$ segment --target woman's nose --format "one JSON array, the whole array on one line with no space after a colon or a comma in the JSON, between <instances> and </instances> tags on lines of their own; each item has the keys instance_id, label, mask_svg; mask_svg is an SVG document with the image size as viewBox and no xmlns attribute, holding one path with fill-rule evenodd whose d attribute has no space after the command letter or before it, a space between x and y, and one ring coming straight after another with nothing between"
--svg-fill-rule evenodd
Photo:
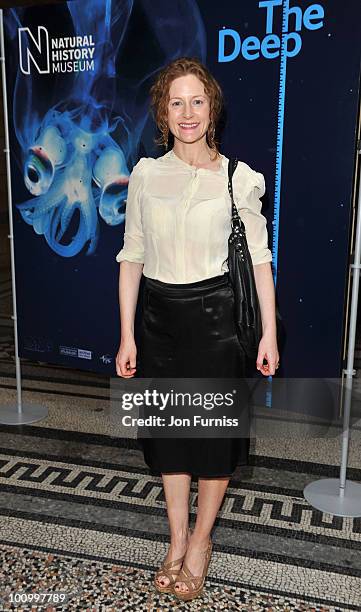
<instances>
[{"instance_id":1,"label":"woman's nose","mask_svg":"<svg viewBox=\"0 0 361 612\"><path fill-rule=\"evenodd\" d=\"M184 109L184 113L183 113L185 118L191 117L193 114L193 110L190 104L189 105L185 105Z\"/></svg>"}]
</instances>

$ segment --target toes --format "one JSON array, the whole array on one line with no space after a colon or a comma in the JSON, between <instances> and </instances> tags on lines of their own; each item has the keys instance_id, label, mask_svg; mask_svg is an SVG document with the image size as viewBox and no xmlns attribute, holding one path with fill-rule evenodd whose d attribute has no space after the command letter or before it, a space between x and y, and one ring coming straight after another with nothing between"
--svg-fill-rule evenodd
<instances>
[{"instance_id":1,"label":"toes","mask_svg":"<svg viewBox=\"0 0 361 612\"><path fill-rule=\"evenodd\" d=\"M176 590L184 593L188 592L189 589L188 588L183 582L176 582L175 584L175 588Z\"/></svg>"},{"instance_id":2,"label":"toes","mask_svg":"<svg viewBox=\"0 0 361 612\"><path fill-rule=\"evenodd\" d=\"M169 583L169 579L165 576L161 576L157 577L157 583L162 587L168 586Z\"/></svg>"}]
</instances>

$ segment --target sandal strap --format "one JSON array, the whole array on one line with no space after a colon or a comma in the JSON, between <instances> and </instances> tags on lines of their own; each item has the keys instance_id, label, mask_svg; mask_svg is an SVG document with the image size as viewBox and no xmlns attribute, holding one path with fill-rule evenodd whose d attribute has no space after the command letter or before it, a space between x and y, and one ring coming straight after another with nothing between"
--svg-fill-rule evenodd
<instances>
[{"instance_id":1,"label":"sandal strap","mask_svg":"<svg viewBox=\"0 0 361 612\"><path fill-rule=\"evenodd\" d=\"M165 576L167 576L170 581L174 581L174 576L178 575L179 570L177 569L172 571L173 566L182 562L184 558L185 554L181 558L168 562L163 562L163 563L156 573L156 577Z\"/></svg>"},{"instance_id":2,"label":"sandal strap","mask_svg":"<svg viewBox=\"0 0 361 612\"><path fill-rule=\"evenodd\" d=\"M178 574L177 572L171 572L164 570L166 571L157 572L155 578L158 582L161 577L166 576L169 580L169 584L163 586L170 586L170 584L175 582L177 578Z\"/></svg>"},{"instance_id":3,"label":"sandal strap","mask_svg":"<svg viewBox=\"0 0 361 612\"><path fill-rule=\"evenodd\" d=\"M183 569L184 567L184 563L183 566L179 573L177 577L176 582L180 583L181 582L185 584L192 586L192 590L197 590L202 582L204 577L200 576L196 576L191 573L189 569L190 568Z\"/></svg>"},{"instance_id":4,"label":"sandal strap","mask_svg":"<svg viewBox=\"0 0 361 612\"><path fill-rule=\"evenodd\" d=\"M161 566L158 570L157 572L158 574L162 571L161 570L166 572L168 570L172 568L176 565L184 561L185 553L183 556L178 559L171 561L167 562L163 562ZM189 528L189 533L193 532L191 531L193 530ZM172 572L170 573L174 573L176 572ZM176 570L177 572L179 571L177 570Z\"/></svg>"},{"instance_id":5,"label":"sandal strap","mask_svg":"<svg viewBox=\"0 0 361 612\"><path fill-rule=\"evenodd\" d=\"M163 571L161 571L157 572L155 577L156 579L157 580L164 576L165 576L169 579L170 583L173 582L175 582L177 575L178 577L178 572L173 572L165 570ZM169 586L169 583L168 585L165 586Z\"/></svg>"},{"instance_id":6,"label":"sandal strap","mask_svg":"<svg viewBox=\"0 0 361 612\"><path fill-rule=\"evenodd\" d=\"M175 582L182 582L189 585L192 585L192 590L197 590L204 580L207 572L211 554L212 544L210 539L207 549L204 551L205 557L203 571L201 576L195 576L190 570L186 563L184 562Z\"/></svg>"},{"instance_id":7,"label":"sandal strap","mask_svg":"<svg viewBox=\"0 0 361 612\"><path fill-rule=\"evenodd\" d=\"M185 556L184 554L181 558L171 561L162 564L165 569L169 569L173 567L175 567L173 566L182 562Z\"/></svg>"}]
</instances>

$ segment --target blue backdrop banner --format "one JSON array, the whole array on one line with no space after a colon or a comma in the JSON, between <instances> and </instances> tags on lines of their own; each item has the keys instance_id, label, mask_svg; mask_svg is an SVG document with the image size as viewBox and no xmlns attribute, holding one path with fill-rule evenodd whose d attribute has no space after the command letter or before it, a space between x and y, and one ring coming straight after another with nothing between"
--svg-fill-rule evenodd
<instances>
[{"instance_id":1,"label":"blue backdrop banner","mask_svg":"<svg viewBox=\"0 0 361 612\"><path fill-rule=\"evenodd\" d=\"M154 144L156 130L149 109L149 89L158 70L178 56L194 56L205 62L222 86L227 104L221 151L228 156L235 155L265 175L267 192L263 199L263 213L267 218L278 302L288 334L281 358L283 376L309 377L338 376L342 365L358 110L361 43L358 27L361 15L359 0L313 2L281 0L228 0L218 3L205 0L86 0L73 0L62 4L4 10L4 15L17 295L20 356L115 375L115 359L120 339L117 254L123 243L128 176L139 157L163 155L165 151ZM136 321L136 335L139 331L141 304L139 300Z\"/></svg>"}]
</instances>

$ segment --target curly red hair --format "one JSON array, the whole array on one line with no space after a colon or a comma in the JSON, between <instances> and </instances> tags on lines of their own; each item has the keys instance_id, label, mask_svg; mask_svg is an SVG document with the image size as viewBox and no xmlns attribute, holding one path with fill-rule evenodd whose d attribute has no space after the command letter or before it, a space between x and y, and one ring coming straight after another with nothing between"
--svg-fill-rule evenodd
<instances>
[{"instance_id":1,"label":"curly red hair","mask_svg":"<svg viewBox=\"0 0 361 612\"><path fill-rule=\"evenodd\" d=\"M207 142L209 147L216 153L215 159L219 153L218 144L215 135L215 130L222 111L224 99L221 87L207 68L201 61L196 58L190 57L180 57L166 65L158 74L156 79L150 89L151 105L152 113L157 126L161 133L160 137L155 139L155 143L164 146L168 149L169 130L167 118L168 110L170 84L176 78L190 74L196 75L203 84L205 92L208 96L210 101L210 121L207 133Z\"/></svg>"}]
</instances>

